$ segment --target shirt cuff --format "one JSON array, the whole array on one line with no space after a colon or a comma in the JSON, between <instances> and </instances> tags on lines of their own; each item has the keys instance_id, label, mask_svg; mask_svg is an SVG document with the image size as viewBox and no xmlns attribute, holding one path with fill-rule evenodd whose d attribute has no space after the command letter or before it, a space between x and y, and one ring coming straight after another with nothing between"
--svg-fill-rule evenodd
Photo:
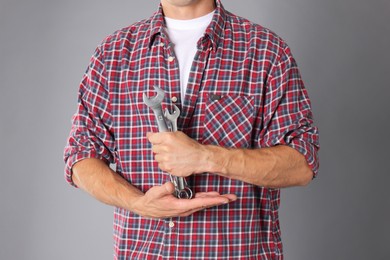
<instances>
[{"instance_id":1,"label":"shirt cuff","mask_svg":"<svg viewBox=\"0 0 390 260\"><path fill-rule=\"evenodd\" d=\"M317 176L319 168L318 152L318 148L314 145L306 142L299 139L295 138L287 145L292 148L293 148L302 154L305 158L307 162L313 173L313 179Z\"/></svg>"}]
</instances>

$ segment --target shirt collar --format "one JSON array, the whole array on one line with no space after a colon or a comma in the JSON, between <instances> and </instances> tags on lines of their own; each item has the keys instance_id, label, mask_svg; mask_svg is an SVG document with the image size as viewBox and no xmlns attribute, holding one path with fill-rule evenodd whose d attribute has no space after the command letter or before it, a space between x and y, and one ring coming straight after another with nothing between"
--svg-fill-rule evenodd
<instances>
[{"instance_id":1,"label":"shirt collar","mask_svg":"<svg viewBox=\"0 0 390 260\"><path fill-rule=\"evenodd\" d=\"M216 51L220 41L223 36L224 26L225 28L226 15L226 11L222 5L220 0L215 0L216 6L215 12L213 16L212 21L206 29L205 34L207 36L204 41L208 38L211 42L211 46L215 52ZM161 2L158 9L151 18L150 29L149 42L149 46L152 46L157 35L161 35L161 34L165 29L165 22Z\"/></svg>"}]
</instances>

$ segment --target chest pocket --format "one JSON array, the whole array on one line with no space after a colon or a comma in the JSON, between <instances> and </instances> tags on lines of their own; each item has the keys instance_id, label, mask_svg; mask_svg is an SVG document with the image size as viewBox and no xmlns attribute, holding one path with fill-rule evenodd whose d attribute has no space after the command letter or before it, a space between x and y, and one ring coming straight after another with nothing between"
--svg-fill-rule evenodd
<instances>
[{"instance_id":1,"label":"chest pocket","mask_svg":"<svg viewBox=\"0 0 390 260\"><path fill-rule=\"evenodd\" d=\"M225 147L238 148L249 148L251 143L251 139L254 117L254 98L250 96L230 95L224 95L220 96L216 95L209 95L206 102L204 122L203 141L204 144L212 144Z\"/></svg>"}]
</instances>

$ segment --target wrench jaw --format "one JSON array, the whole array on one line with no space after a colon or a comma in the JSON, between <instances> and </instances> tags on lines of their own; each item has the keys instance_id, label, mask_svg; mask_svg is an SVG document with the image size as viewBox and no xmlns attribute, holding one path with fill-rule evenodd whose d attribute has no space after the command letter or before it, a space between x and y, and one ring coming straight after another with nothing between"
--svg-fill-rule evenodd
<instances>
[{"instance_id":1,"label":"wrench jaw","mask_svg":"<svg viewBox=\"0 0 390 260\"><path fill-rule=\"evenodd\" d=\"M166 107L164 115L169 121L174 122L172 121L177 121L178 117L179 119L180 113L180 109L174 104L173 103L174 110L171 114L167 108Z\"/></svg>"},{"instance_id":2,"label":"wrench jaw","mask_svg":"<svg viewBox=\"0 0 390 260\"><path fill-rule=\"evenodd\" d=\"M145 94L147 93L143 93L143 101L148 107L152 109L156 119L158 126L160 132L167 132L168 130L164 117L161 104L164 98L165 94L165 93L161 88L154 86L155 91L156 95L150 98Z\"/></svg>"},{"instance_id":3,"label":"wrench jaw","mask_svg":"<svg viewBox=\"0 0 390 260\"><path fill-rule=\"evenodd\" d=\"M154 110L157 109L159 109L161 106L162 101L163 101L165 96L165 92L160 88L156 86L154 86L154 91L155 89L156 95L154 96L149 98L146 94L147 93L143 93L143 102L149 107Z\"/></svg>"},{"instance_id":4,"label":"wrench jaw","mask_svg":"<svg viewBox=\"0 0 390 260\"><path fill-rule=\"evenodd\" d=\"M178 130L177 125L177 121L180 115L180 109L175 105L173 105L174 109L174 110L171 114L167 108L165 108L164 115L166 119L168 119L169 126L172 132L176 132Z\"/></svg>"}]
</instances>

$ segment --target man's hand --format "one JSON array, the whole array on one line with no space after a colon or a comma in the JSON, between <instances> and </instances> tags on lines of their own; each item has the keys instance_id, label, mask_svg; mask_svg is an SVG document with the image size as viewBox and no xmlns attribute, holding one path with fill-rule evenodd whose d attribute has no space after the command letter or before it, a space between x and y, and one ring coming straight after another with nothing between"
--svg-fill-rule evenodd
<instances>
[{"instance_id":1,"label":"man's hand","mask_svg":"<svg viewBox=\"0 0 390 260\"><path fill-rule=\"evenodd\" d=\"M159 164L160 169L176 176L186 177L195 173L201 173L205 172L207 161L207 151L206 147L185 135L183 132L178 131L176 132L150 133L147 134L148 141L153 145L152 150L155 154L155 159Z\"/></svg>"},{"instance_id":2,"label":"man's hand","mask_svg":"<svg viewBox=\"0 0 390 260\"><path fill-rule=\"evenodd\" d=\"M147 191L144 195L137 198L132 202L132 210L143 217L156 218L183 217L193 214L195 212L208 208L226 204L237 199L235 195L231 194L221 195L217 192L206 192L196 193L195 198L191 199L178 199L173 196L174 188L172 182L168 182L163 185L153 187Z\"/></svg>"},{"instance_id":3,"label":"man's hand","mask_svg":"<svg viewBox=\"0 0 390 260\"><path fill-rule=\"evenodd\" d=\"M159 168L173 175L185 177L194 174L208 172L228 178L242 181L262 187L277 188L306 185L313 179L313 173L306 160L303 154L288 145L280 145L268 148L246 149L237 148L231 149L213 145L203 145L190 138L182 132L147 133L147 137L153 146L152 149L155 154L155 159L159 164Z\"/></svg>"},{"instance_id":4,"label":"man's hand","mask_svg":"<svg viewBox=\"0 0 390 260\"><path fill-rule=\"evenodd\" d=\"M145 194L131 184L121 176L108 167L106 163L98 159L90 158L77 162L73 168L73 179L76 185L89 193L98 200L104 203L132 211L142 216L153 218L162 218L183 216L187 216L197 211L216 206L228 203L237 199L234 194L221 195L217 192L203 192L197 193L193 199L178 199L173 196L174 188L172 183L168 182L161 186L156 186L149 189Z\"/></svg>"}]
</instances>

